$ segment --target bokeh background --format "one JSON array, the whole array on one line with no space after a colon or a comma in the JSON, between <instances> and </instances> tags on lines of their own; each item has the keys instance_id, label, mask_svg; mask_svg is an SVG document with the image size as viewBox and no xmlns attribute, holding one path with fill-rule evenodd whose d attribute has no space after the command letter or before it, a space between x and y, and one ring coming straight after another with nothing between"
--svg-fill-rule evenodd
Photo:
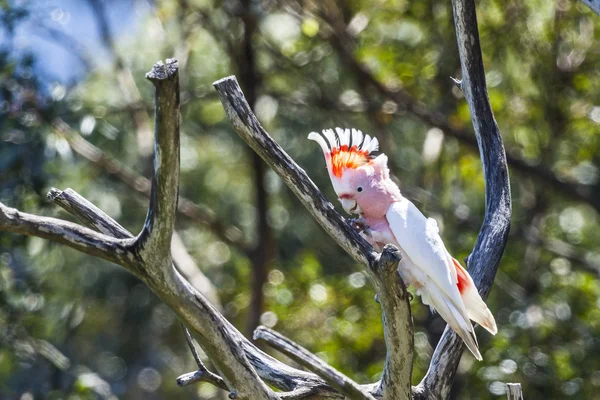
<instances>
[{"instance_id":1,"label":"bokeh background","mask_svg":"<svg viewBox=\"0 0 600 400\"><path fill-rule=\"evenodd\" d=\"M385 353L379 307L373 300L374 291L362 268L335 246L278 178L236 136L210 83L229 74L236 74L263 125L334 201L320 148L305 138L310 131L330 127L355 127L379 138L403 193L439 224L448 249L460 260L470 253L483 218L484 183L467 105L449 77L461 77L450 1L366 0L335 1L251 0L54 0L34 1L2 0L0 4L0 201L28 212L72 219L45 198L50 187L74 188L134 233L141 229L147 206L145 177L150 177L153 121L153 89L143 77L155 61L175 56L180 62L182 107L181 194L187 199L176 223L189 278L245 333L261 323L286 334L361 383L375 381L382 370ZM490 97L509 157L514 211L510 238L488 303L500 327L495 338L478 330L484 362L476 362L468 352L463 355L452 398L477 399L504 397L504 382L522 382L526 399L600 398L600 232L598 228L600 141L600 18L576 0L479 0L479 27ZM179 389L174 378L195 368L175 315L155 298L144 285L121 268L40 239L0 233L0 399L112 399L225 398L214 387L203 384ZM412 303L416 330L414 383L423 376L444 324L415 298Z\"/></svg>"}]
</instances>

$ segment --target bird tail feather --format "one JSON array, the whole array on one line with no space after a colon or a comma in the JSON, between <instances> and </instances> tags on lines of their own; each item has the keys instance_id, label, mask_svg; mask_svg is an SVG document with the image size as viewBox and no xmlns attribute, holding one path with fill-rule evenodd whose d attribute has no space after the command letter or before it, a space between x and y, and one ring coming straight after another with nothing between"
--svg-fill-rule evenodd
<instances>
[{"instance_id":1,"label":"bird tail feather","mask_svg":"<svg viewBox=\"0 0 600 400\"><path fill-rule=\"evenodd\" d=\"M497 328L495 320L491 312L479 294L475 285L472 279L468 273L460 264L456 259L452 259L456 268L461 296L467 311L468 316L470 319L484 328L489 332L494 335L497 333Z\"/></svg>"},{"instance_id":2,"label":"bird tail feather","mask_svg":"<svg viewBox=\"0 0 600 400\"><path fill-rule=\"evenodd\" d=\"M430 282L422 291L422 298L423 302L433 307L448 324L454 332L458 334L463 340L467 347L472 353L476 359L481 361L482 357L479 351L478 346L477 339L475 335L473 327L465 311L461 312L453 302L432 282Z\"/></svg>"}]
</instances>

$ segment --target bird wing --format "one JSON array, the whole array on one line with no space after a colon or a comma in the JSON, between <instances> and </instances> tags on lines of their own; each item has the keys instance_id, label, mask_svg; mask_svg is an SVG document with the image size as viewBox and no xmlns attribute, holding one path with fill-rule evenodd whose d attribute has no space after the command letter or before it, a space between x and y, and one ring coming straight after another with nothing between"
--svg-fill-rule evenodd
<instances>
[{"instance_id":1,"label":"bird wing","mask_svg":"<svg viewBox=\"0 0 600 400\"><path fill-rule=\"evenodd\" d=\"M398 243L414 265L425 273L446 295L459 310L466 310L457 286L457 274L454 266L440 236L437 224L432 218L427 219L417 208L413 203L403 197L401 200L393 203L388 209L386 215L390 228Z\"/></svg>"}]
</instances>

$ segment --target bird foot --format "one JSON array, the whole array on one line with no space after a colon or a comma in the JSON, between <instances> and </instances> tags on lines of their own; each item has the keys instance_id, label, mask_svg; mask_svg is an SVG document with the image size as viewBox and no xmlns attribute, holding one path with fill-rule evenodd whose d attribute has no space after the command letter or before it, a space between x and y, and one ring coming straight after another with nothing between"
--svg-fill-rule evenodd
<instances>
[{"instance_id":1,"label":"bird foot","mask_svg":"<svg viewBox=\"0 0 600 400\"><path fill-rule=\"evenodd\" d=\"M372 236L372 234L367 222L363 217L358 217L360 218L353 218L349 220L350 225L352 226L360 232L370 237Z\"/></svg>"}]
</instances>

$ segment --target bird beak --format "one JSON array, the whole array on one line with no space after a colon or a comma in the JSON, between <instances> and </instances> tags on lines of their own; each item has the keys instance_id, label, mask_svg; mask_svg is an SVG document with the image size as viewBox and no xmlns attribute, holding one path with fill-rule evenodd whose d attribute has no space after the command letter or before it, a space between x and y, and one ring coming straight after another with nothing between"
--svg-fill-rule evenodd
<instances>
[{"instance_id":1,"label":"bird beak","mask_svg":"<svg viewBox=\"0 0 600 400\"><path fill-rule=\"evenodd\" d=\"M361 214L361 210L356 200L341 198L343 199L339 199L345 211L350 214Z\"/></svg>"}]
</instances>

